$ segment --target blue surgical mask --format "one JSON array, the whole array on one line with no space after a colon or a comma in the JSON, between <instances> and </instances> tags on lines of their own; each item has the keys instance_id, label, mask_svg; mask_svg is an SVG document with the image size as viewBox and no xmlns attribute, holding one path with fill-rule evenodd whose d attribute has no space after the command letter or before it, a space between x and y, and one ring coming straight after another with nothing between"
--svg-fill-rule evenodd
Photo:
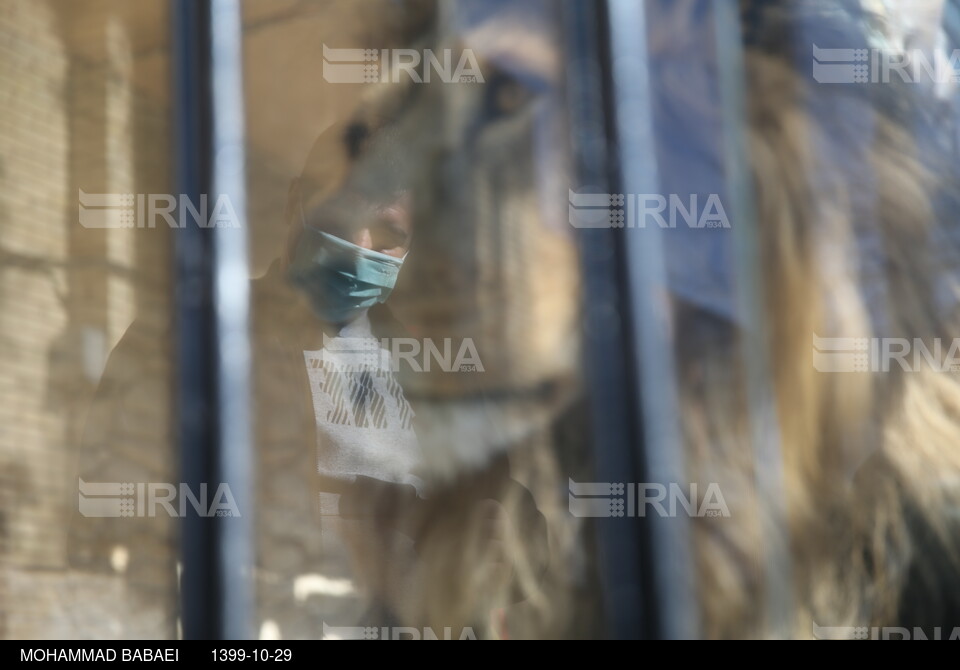
<instances>
[{"instance_id":1,"label":"blue surgical mask","mask_svg":"<svg viewBox=\"0 0 960 670\"><path fill-rule=\"evenodd\" d=\"M297 244L289 271L291 281L307 294L317 315L326 322L338 325L348 323L376 304L385 302L395 285L403 260L375 251L364 248L324 232L305 226Z\"/></svg>"}]
</instances>

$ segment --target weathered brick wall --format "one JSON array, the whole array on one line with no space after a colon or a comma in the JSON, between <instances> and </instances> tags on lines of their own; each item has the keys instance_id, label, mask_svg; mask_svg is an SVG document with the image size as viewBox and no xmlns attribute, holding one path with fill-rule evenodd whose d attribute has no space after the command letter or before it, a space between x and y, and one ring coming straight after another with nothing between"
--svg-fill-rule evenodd
<instances>
[{"instance_id":1,"label":"weathered brick wall","mask_svg":"<svg viewBox=\"0 0 960 670\"><path fill-rule=\"evenodd\" d=\"M77 510L77 474L82 456L79 449L88 407L108 354L135 318L165 325L169 315L169 256L166 231L85 229L78 223L78 189L93 193L169 192L169 151L167 106L138 85L155 53L138 53L129 15L118 2L75 3L4 0L0 4L0 97L0 161L0 408L0 554L7 593L0 614L8 637L106 636L130 628L142 635L156 635L156 623L137 624L137 613L125 609L124 584L119 577L89 578L69 572L69 529ZM146 400L152 421L137 421L116 449L131 456L170 449L157 443L157 424L167 422L167 385L160 385ZM164 20L163 2L138 3L142 13Z\"/></svg>"}]
</instances>

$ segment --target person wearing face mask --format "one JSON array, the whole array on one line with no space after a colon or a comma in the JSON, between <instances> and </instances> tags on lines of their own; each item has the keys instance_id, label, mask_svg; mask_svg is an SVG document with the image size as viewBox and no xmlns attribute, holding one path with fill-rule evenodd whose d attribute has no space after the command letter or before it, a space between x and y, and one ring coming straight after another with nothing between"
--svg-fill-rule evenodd
<instances>
[{"instance_id":1,"label":"person wearing face mask","mask_svg":"<svg viewBox=\"0 0 960 670\"><path fill-rule=\"evenodd\" d=\"M365 625L382 626L415 620L423 571L416 544L427 519L425 465L414 427L415 412L405 397L386 343L393 337L408 335L386 304L398 280L413 241L413 193L403 178L403 166L398 164L399 146L387 131L374 132L355 124L335 124L318 138L288 195L289 239L279 275L302 297L296 345L301 351L314 422L316 488L324 553L352 566L347 573L368 601L358 620Z\"/></svg>"},{"instance_id":2,"label":"person wearing face mask","mask_svg":"<svg viewBox=\"0 0 960 670\"><path fill-rule=\"evenodd\" d=\"M343 236L325 231L307 223L301 196L299 206L301 228L289 271L290 280L310 297L311 306L321 320L333 326L344 326L363 316L373 306L385 303L396 284L409 244L409 211L405 196L400 195L395 202L384 207L374 207L366 213L372 220L362 221Z\"/></svg>"},{"instance_id":3,"label":"person wearing face mask","mask_svg":"<svg viewBox=\"0 0 960 670\"><path fill-rule=\"evenodd\" d=\"M317 229L305 227L291 270L291 280L310 296L313 308L320 317L329 324L344 325L353 321L374 305L384 303L395 285L403 259L359 245Z\"/></svg>"},{"instance_id":4,"label":"person wearing face mask","mask_svg":"<svg viewBox=\"0 0 960 670\"><path fill-rule=\"evenodd\" d=\"M339 493L344 483L356 485L357 479L407 486L422 494L422 483L416 473L420 457L412 424L413 413L396 378L388 351L382 347L384 339L403 332L385 304L392 292L410 248L413 232L411 195L399 181L381 171L384 163L396 168L383 152L384 143L368 137L354 127L337 124L322 134L313 147L301 176L292 185L289 196L290 242L284 261L286 279L304 296L317 323L303 326L308 330L321 331L320 346L305 346L303 352L315 414L322 511L338 515Z\"/></svg>"},{"instance_id":5,"label":"person wearing face mask","mask_svg":"<svg viewBox=\"0 0 960 670\"><path fill-rule=\"evenodd\" d=\"M416 412L405 395L386 343L391 337L409 336L386 304L406 263L414 238L414 189L404 176L411 168L397 163L403 152L388 130L373 131L354 125L335 125L317 139L300 177L291 186L287 211L291 231L282 273L305 300L315 322L304 330L322 330L321 337L302 347L316 426L317 479L322 533L330 546L343 543L355 577L372 601L362 618L364 625L424 624L423 582L432 569L424 554L426 544L457 531L445 522L479 527L484 559L482 569L508 570L497 547L505 541L507 519L498 498L506 491L524 501L536 527L543 521L529 492L503 472L490 472L472 485L455 491L438 489L419 444L415 426ZM506 490L494 483L508 481Z\"/></svg>"}]
</instances>

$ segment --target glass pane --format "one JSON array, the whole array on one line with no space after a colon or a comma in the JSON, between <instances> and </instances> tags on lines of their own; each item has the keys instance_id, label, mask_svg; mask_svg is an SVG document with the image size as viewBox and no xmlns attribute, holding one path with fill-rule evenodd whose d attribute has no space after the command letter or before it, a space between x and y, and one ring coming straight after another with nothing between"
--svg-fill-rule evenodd
<instances>
[{"instance_id":1,"label":"glass pane","mask_svg":"<svg viewBox=\"0 0 960 670\"><path fill-rule=\"evenodd\" d=\"M580 375L578 254L566 211L568 177L558 6L545 2L375 2L245 3L252 257L259 274L253 283L256 414L259 456L258 553L259 633L266 637L517 637L571 634L577 613L572 594L588 584L591 570L581 523L567 511L566 479L584 468L588 457Z\"/></svg>"},{"instance_id":2,"label":"glass pane","mask_svg":"<svg viewBox=\"0 0 960 670\"><path fill-rule=\"evenodd\" d=\"M718 637L957 637L960 621L956 575L960 573L956 211L959 3L825 0L817 3L497 0L247 0L242 3L249 222L255 493L226 504L255 523L255 635L261 639L615 637L648 634ZM169 2L0 0L0 636L7 638L177 638L180 519L189 505L216 508L214 489L183 490L176 436L173 217L198 206L173 193Z\"/></svg>"},{"instance_id":3,"label":"glass pane","mask_svg":"<svg viewBox=\"0 0 960 670\"><path fill-rule=\"evenodd\" d=\"M681 220L664 234L672 318L668 321L677 365L687 468L701 490L715 482L723 496L726 514L693 516L695 583L703 636L910 639L958 636L960 608L955 587L960 547L956 352L957 284L956 44L949 19L957 4L891 2L741 3L739 16L723 2L648 3L658 159L664 193L719 193L730 229L691 228Z\"/></svg>"},{"instance_id":4,"label":"glass pane","mask_svg":"<svg viewBox=\"0 0 960 670\"><path fill-rule=\"evenodd\" d=\"M149 0L141 3L4 0L0 4L2 155L0 241L0 472L0 631L7 638L170 638L176 635L176 551L174 519L165 513L151 517L131 501L144 499L148 485L177 482L170 428L170 226L148 220L149 194L170 194L167 2Z\"/></svg>"}]
</instances>

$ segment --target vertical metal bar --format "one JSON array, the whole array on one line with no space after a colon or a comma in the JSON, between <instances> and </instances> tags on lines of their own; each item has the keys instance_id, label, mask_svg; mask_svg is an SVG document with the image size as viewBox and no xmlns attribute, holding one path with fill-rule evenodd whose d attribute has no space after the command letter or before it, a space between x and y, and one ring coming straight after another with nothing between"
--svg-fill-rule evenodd
<instances>
[{"instance_id":1,"label":"vertical metal bar","mask_svg":"<svg viewBox=\"0 0 960 670\"><path fill-rule=\"evenodd\" d=\"M213 100L212 105L213 193L230 199L236 226L215 227L215 267L214 290L218 336L219 431L220 481L227 483L239 498L247 503L253 503L253 460L250 418L250 387L251 353L249 337L249 274L246 237L245 140L242 53L242 14L239 0L213 0L211 26ZM228 639L250 638L253 620L252 605L253 525L254 505L247 504L244 515L224 521L219 538L218 561L223 607L221 636Z\"/></svg>"},{"instance_id":2,"label":"vertical metal bar","mask_svg":"<svg viewBox=\"0 0 960 670\"><path fill-rule=\"evenodd\" d=\"M595 477L598 481L621 482L634 479L640 470L635 446L637 440L633 418L637 401L622 359L627 348L627 335L622 319L624 294L618 259L616 231L609 229L579 229L578 234L584 290L584 362L589 392ZM562 5L567 64L567 91L574 173L582 192L612 192L609 120L606 114L605 51L607 25L602 4L589 0L569 0ZM616 639L634 639L648 635L653 620L645 610L641 535L635 519L599 518L594 520L597 536L599 569L608 637Z\"/></svg>"},{"instance_id":3,"label":"vertical metal bar","mask_svg":"<svg viewBox=\"0 0 960 670\"><path fill-rule=\"evenodd\" d=\"M175 232L176 340L177 361L175 389L183 484L196 494L206 488L211 501L223 485L236 503L240 517L209 517L186 507L181 530L182 571L180 587L183 637L189 639L243 639L251 635L252 496L251 437L249 421L249 284L245 240L244 142L240 10L238 0L177 0L173 12L175 121L178 193L197 205L207 198L207 210L200 213L209 224L212 210L231 214L225 225L205 226L186 218ZM230 210L218 210L221 197Z\"/></svg>"},{"instance_id":4,"label":"vertical metal bar","mask_svg":"<svg viewBox=\"0 0 960 670\"><path fill-rule=\"evenodd\" d=\"M634 334L634 364L640 392L643 470L648 483L684 486L687 482L679 423L677 382L666 297L668 293L663 248L663 231L655 225L624 229L624 244L630 324ZM607 0L614 104L612 114L619 151L619 170L624 194L654 194L659 192L648 59L646 3L635 0ZM672 639L697 637L700 617L695 594L689 519L680 515L673 517L649 516L648 558L652 575L659 636Z\"/></svg>"},{"instance_id":5,"label":"vertical metal bar","mask_svg":"<svg viewBox=\"0 0 960 670\"><path fill-rule=\"evenodd\" d=\"M175 231L174 254L175 309L177 322L176 361L174 389L182 482L192 491L200 491L200 483L212 480L214 468L212 446L216 438L214 398L214 375L210 367L209 348L215 340L211 313L212 293L207 262L212 255L212 236L193 225ZM178 0L173 7L174 115L177 154L176 181L178 194L196 204L201 202L200 196L207 191L208 154L203 148L209 135L208 116L209 63L202 38L209 32L203 2ZM188 510L181 522L181 565L180 592L182 636L187 639L213 639L219 627L219 590L213 578L215 537L209 530L209 521Z\"/></svg>"},{"instance_id":6,"label":"vertical metal bar","mask_svg":"<svg viewBox=\"0 0 960 670\"><path fill-rule=\"evenodd\" d=\"M758 500L767 507L761 516L764 524L762 531L766 620L770 636L788 635L792 608L792 563L788 544L783 469L775 391L769 366L769 339L763 316L763 281L760 275L759 234L746 134L747 122L744 58L738 4L730 2L716 2L714 6L721 111L728 199L737 223L733 226L737 263L736 287L742 325L742 350L745 363L750 426L756 476Z\"/></svg>"}]
</instances>

